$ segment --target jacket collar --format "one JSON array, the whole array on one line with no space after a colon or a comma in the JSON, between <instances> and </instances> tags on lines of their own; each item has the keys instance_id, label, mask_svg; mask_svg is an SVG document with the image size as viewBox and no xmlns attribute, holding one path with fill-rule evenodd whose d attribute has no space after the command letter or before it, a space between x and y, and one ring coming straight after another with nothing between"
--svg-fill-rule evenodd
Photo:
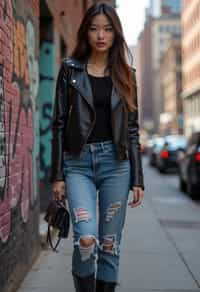
<instances>
[{"instance_id":1,"label":"jacket collar","mask_svg":"<svg viewBox=\"0 0 200 292\"><path fill-rule=\"evenodd\" d=\"M69 58L64 59L64 61L68 67L69 67L81 70L86 70L87 60L88 59L83 60L79 60L71 57L67 57Z\"/></svg>"},{"instance_id":2,"label":"jacket collar","mask_svg":"<svg viewBox=\"0 0 200 292\"><path fill-rule=\"evenodd\" d=\"M91 107L95 110L94 105L92 90L89 78L87 72L87 63L88 59L83 60L79 60L72 58L68 58L64 60L67 66L74 69L74 70L71 71L70 84L78 90L83 98L87 101ZM113 84L111 94L111 109L113 110L121 100L121 99L117 93L115 88Z\"/></svg>"}]
</instances>

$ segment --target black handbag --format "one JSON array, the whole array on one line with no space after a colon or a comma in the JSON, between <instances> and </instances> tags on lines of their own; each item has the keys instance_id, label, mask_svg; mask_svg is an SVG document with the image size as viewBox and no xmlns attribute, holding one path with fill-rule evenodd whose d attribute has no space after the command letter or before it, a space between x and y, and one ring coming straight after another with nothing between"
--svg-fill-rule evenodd
<instances>
[{"instance_id":1,"label":"black handbag","mask_svg":"<svg viewBox=\"0 0 200 292\"><path fill-rule=\"evenodd\" d=\"M68 210L67 210L64 196L63 195L62 200L54 200L52 199L49 203L45 214L44 219L48 224L47 236L46 239L47 243L49 243L53 251L57 251L56 249L62 237L63 238L67 238L69 233L70 225L70 215ZM53 246L50 229L51 227L56 228L58 231L58 238L56 243L55 246Z\"/></svg>"}]
</instances>

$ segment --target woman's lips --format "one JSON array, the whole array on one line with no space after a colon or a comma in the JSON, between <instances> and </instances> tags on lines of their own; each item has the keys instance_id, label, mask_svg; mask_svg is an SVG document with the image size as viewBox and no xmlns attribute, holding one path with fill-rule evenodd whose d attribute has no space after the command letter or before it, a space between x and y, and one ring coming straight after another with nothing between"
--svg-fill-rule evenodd
<instances>
[{"instance_id":1,"label":"woman's lips","mask_svg":"<svg viewBox=\"0 0 200 292\"><path fill-rule=\"evenodd\" d=\"M106 45L106 43L100 42L95 43L98 45L96 46L101 46L101 47Z\"/></svg>"}]
</instances>

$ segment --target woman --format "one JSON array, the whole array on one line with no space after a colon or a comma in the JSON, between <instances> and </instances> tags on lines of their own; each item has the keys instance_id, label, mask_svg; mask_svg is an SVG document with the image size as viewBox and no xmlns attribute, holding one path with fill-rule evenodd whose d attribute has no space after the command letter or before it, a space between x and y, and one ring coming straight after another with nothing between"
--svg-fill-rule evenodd
<instances>
[{"instance_id":1,"label":"woman","mask_svg":"<svg viewBox=\"0 0 200 292\"><path fill-rule=\"evenodd\" d=\"M143 174L140 150L136 83L135 70L128 66L125 57L127 46L124 39L121 24L114 8L104 3L98 3L88 9L79 28L77 45L71 57L63 60L57 79L55 102L52 129L53 136L52 143L52 157L51 176L52 188L55 199L60 199L65 186L73 225L74 241L74 247L72 261L72 271L76 292L114 291L118 280L118 273L121 235L125 220L126 209L129 191L133 190L133 199L128 203L132 208L141 204L144 193ZM98 213L95 211L98 204Z\"/></svg>"}]
</instances>

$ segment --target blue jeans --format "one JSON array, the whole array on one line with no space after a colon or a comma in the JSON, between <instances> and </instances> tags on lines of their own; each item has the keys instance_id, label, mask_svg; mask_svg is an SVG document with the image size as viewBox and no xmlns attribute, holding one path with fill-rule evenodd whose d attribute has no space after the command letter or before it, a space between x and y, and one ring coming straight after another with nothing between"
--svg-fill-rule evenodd
<instances>
[{"instance_id":1,"label":"blue jeans","mask_svg":"<svg viewBox=\"0 0 200 292\"><path fill-rule=\"evenodd\" d=\"M110 140L108 141L85 144L80 157L74 157L70 154L64 151L64 170L69 208L73 225L74 247L72 259L72 273L77 275L83 277L96 273L96 278L108 282L118 282L118 277L121 236L125 220L128 196L131 182L130 171L130 164L129 160L117 160L115 157L115 144ZM93 238L92 245L86 246L81 244L81 239Z\"/></svg>"}]
</instances>

